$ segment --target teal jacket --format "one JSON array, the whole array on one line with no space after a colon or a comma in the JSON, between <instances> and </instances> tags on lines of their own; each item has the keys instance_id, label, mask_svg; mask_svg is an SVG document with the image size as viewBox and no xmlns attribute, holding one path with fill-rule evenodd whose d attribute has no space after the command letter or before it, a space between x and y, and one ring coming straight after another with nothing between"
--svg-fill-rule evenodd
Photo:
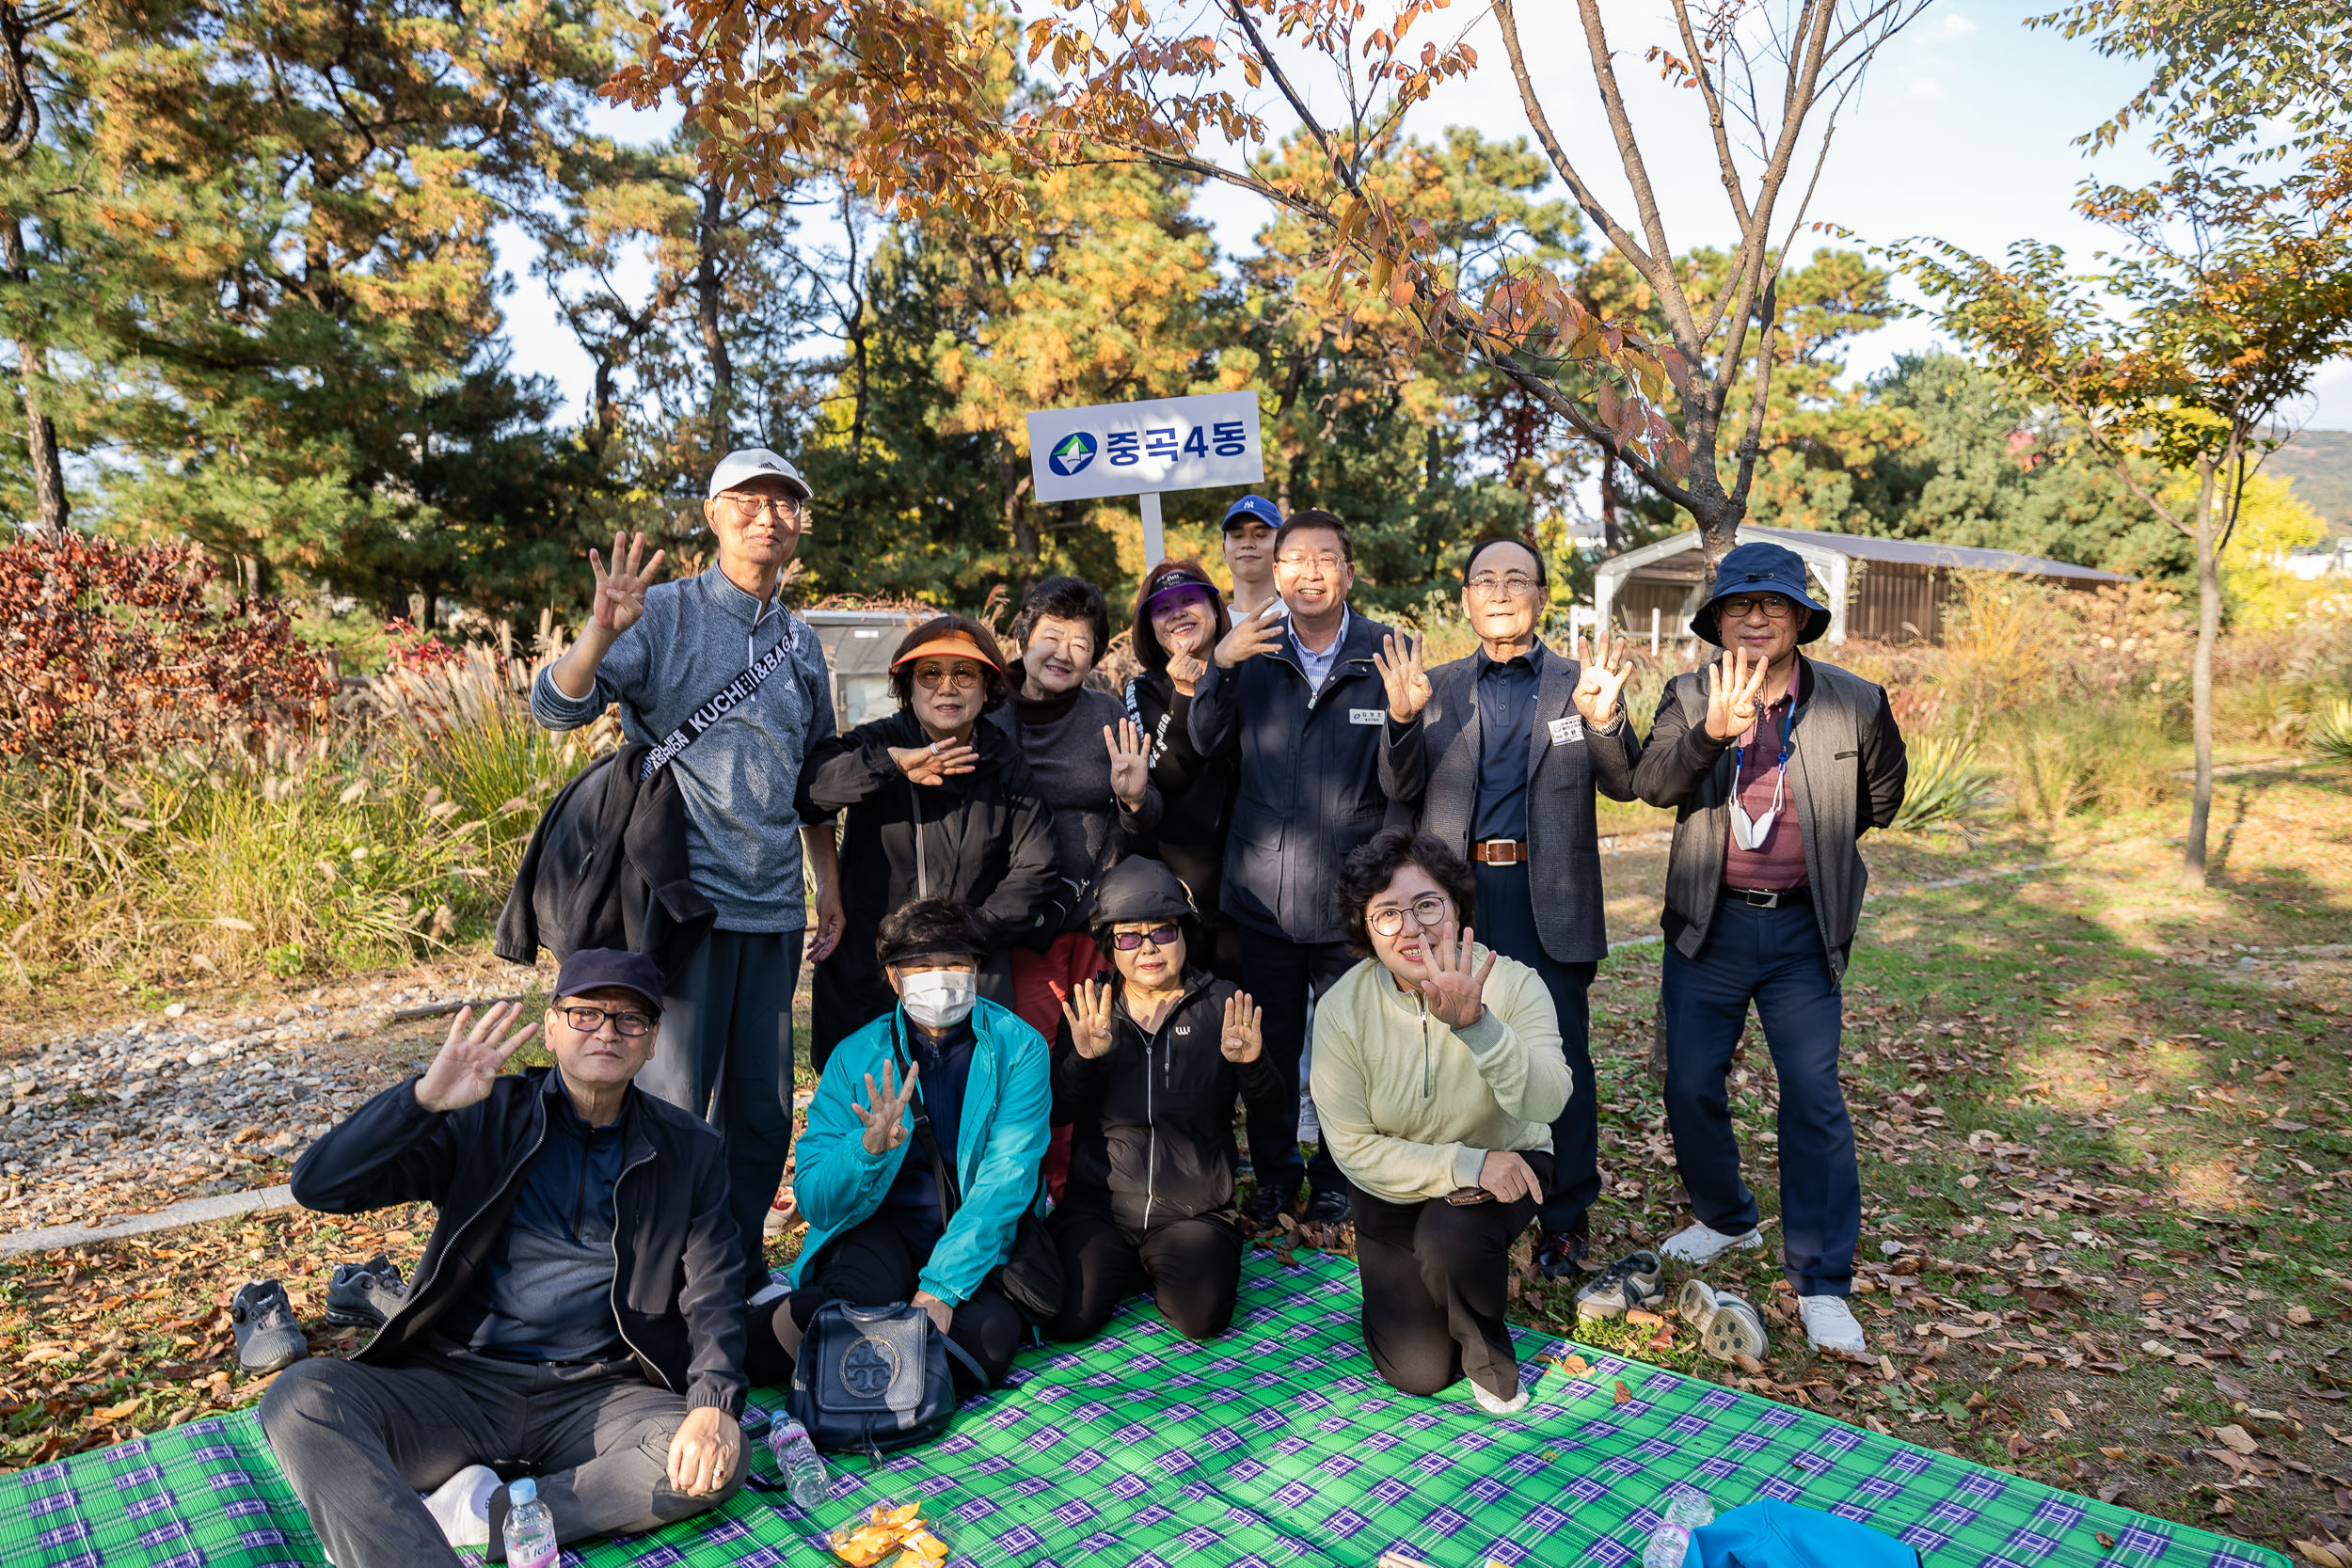
<instances>
[{"instance_id":1,"label":"teal jacket","mask_svg":"<svg viewBox=\"0 0 2352 1568\"><path fill-rule=\"evenodd\" d=\"M1020 1216L1039 1197L1041 1163L1049 1141L1050 1053L1044 1038L1008 1009L981 998L971 1018L977 1042L961 1114L955 1163L961 1204L919 1275L917 1288L953 1307L965 1302L1009 1256ZM907 1058L902 1010L894 1009L840 1042L827 1063L796 1152L794 1196L810 1227L790 1275L796 1287L831 1240L875 1213L914 1146L911 1112L908 1137L880 1156L868 1153L853 1102L865 1102L867 1074L880 1085L885 1062L896 1059L902 1074Z\"/></svg>"}]
</instances>

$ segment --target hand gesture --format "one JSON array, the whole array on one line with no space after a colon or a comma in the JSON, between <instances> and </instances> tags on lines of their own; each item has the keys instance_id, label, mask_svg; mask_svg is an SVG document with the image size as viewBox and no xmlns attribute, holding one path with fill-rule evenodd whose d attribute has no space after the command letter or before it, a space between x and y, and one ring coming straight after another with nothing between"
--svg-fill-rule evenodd
<instances>
[{"instance_id":1,"label":"hand gesture","mask_svg":"<svg viewBox=\"0 0 2352 1568\"><path fill-rule=\"evenodd\" d=\"M668 1481L674 1490L695 1496L707 1496L717 1492L733 1473L741 1442L739 1422L717 1407L702 1406L690 1411L671 1440L667 1460Z\"/></svg>"},{"instance_id":2,"label":"hand gesture","mask_svg":"<svg viewBox=\"0 0 2352 1568\"><path fill-rule=\"evenodd\" d=\"M1422 990L1431 1015L1456 1031L1478 1022L1483 1015L1483 988L1499 957L1490 951L1484 966L1474 975L1469 968L1474 960L1472 929L1463 928L1457 942L1447 930L1423 933L1422 946L1429 975L1422 981Z\"/></svg>"},{"instance_id":3,"label":"hand gesture","mask_svg":"<svg viewBox=\"0 0 2352 1568\"><path fill-rule=\"evenodd\" d=\"M453 1021L443 1047L416 1085L414 1093L421 1108L440 1114L463 1108L484 1100L510 1056L538 1030L537 1023L525 1025L501 1039L498 1033L520 1013L520 1003L503 1002L492 1006L476 1022L471 1007L461 1008Z\"/></svg>"},{"instance_id":4,"label":"hand gesture","mask_svg":"<svg viewBox=\"0 0 2352 1568\"><path fill-rule=\"evenodd\" d=\"M911 781L918 784L936 785L951 775L968 774L976 769L977 753L976 748L964 741L933 741L925 746L888 749L893 761Z\"/></svg>"},{"instance_id":5,"label":"hand gesture","mask_svg":"<svg viewBox=\"0 0 2352 1568\"><path fill-rule=\"evenodd\" d=\"M1286 629L1282 619L1277 612L1279 600L1271 603L1256 615L1239 620L1215 648L1213 657L1218 668L1232 669L1252 657L1270 651L1280 644Z\"/></svg>"},{"instance_id":6,"label":"hand gesture","mask_svg":"<svg viewBox=\"0 0 2352 1568\"><path fill-rule=\"evenodd\" d=\"M1073 1047L1081 1057L1091 1060L1103 1057L1111 1048L1113 1034L1113 1007L1111 990L1108 982L1079 981L1073 998L1064 1000L1062 1010L1071 1032Z\"/></svg>"},{"instance_id":7,"label":"hand gesture","mask_svg":"<svg viewBox=\"0 0 2352 1568\"><path fill-rule=\"evenodd\" d=\"M1421 641L1391 635L1383 639L1383 649L1375 652L1374 661L1387 690L1391 717L1400 723L1410 723L1423 709L1432 696L1432 686L1422 667Z\"/></svg>"},{"instance_id":8,"label":"hand gesture","mask_svg":"<svg viewBox=\"0 0 2352 1568\"><path fill-rule=\"evenodd\" d=\"M1533 1201L1541 1201L1541 1189L1531 1167L1519 1154L1505 1150L1489 1151L1483 1161L1477 1185L1506 1203L1523 1197Z\"/></svg>"},{"instance_id":9,"label":"hand gesture","mask_svg":"<svg viewBox=\"0 0 2352 1568\"><path fill-rule=\"evenodd\" d=\"M1769 665L1759 657L1752 666L1744 649L1726 649L1718 663L1708 666L1708 705L1706 725L1708 736L1719 741L1728 741L1755 725L1759 711L1757 697Z\"/></svg>"},{"instance_id":10,"label":"hand gesture","mask_svg":"<svg viewBox=\"0 0 2352 1568\"><path fill-rule=\"evenodd\" d=\"M1176 689L1188 694L1206 671L1206 665L1201 656L1208 649L1214 634L1214 622L1202 626L1197 634L1179 647L1162 642L1167 657L1166 670Z\"/></svg>"},{"instance_id":11,"label":"hand gesture","mask_svg":"<svg viewBox=\"0 0 2352 1568\"><path fill-rule=\"evenodd\" d=\"M1582 637L1579 635L1576 652L1582 668L1571 700L1587 726L1605 731L1615 721L1623 689L1633 669L1629 647L1623 638L1604 639L1596 633L1591 659L1585 659Z\"/></svg>"},{"instance_id":12,"label":"hand gesture","mask_svg":"<svg viewBox=\"0 0 2352 1568\"><path fill-rule=\"evenodd\" d=\"M880 1088L871 1073L865 1074L866 1104L859 1105L853 1096L851 1109L866 1129L862 1140L868 1154L879 1156L898 1147L908 1135L906 1114L911 1105L919 1069L911 1062L903 1085L896 1084L894 1063L885 1061Z\"/></svg>"},{"instance_id":13,"label":"hand gesture","mask_svg":"<svg viewBox=\"0 0 2352 1568\"><path fill-rule=\"evenodd\" d=\"M1148 759L1139 730L1131 721L1122 718L1116 727L1104 726L1103 736L1110 762L1112 792L1122 806L1131 811L1141 809L1148 787Z\"/></svg>"},{"instance_id":14,"label":"hand gesture","mask_svg":"<svg viewBox=\"0 0 2352 1568\"><path fill-rule=\"evenodd\" d=\"M1263 1049L1262 1010L1248 992L1235 992L1225 1004L1220 1037L1220 1052L1226 1060L1240 1065L1257 1061Z\"/></svg>"},{"instance_id":15,"label":"hand gesture","mask_svg":"<svg viewBox=\"0 0 2352 1568\"><path fill-rule=\"evenodd\" d=\"M589 551L596 580L592 620L596 627L615 636L635 623L643 613L645 592L653 583L666 558L666 551L657 550L649 562L644 560L644 535L616 532L612 547L612 569L608 572L596 548Z\"/></svg>"}]
</instances>

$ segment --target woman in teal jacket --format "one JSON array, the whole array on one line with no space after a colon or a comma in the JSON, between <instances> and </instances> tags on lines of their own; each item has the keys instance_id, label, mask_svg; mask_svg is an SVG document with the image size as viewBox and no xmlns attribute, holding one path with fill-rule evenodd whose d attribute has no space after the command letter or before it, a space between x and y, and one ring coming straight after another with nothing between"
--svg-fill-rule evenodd
<instances>
[{"instance_id":1,"label":"woman in teal jacket","mask_svg":"<svg viewBox=\"0 0 2352 1568\"><path fill-rule=\"evenodd\" d=\"M810 1227L785 1298L753 1307L745 1370L760 1385L787 1382L800 1340L819 1307L835 1301L861 1307L910 1302L922 1307L997 1383L1008 1368L1025 1328L1018 1309L987 1282L1010 1253L1019 1218L1038 1199L1050 1108L1049 1051L1042 1037L1007 1009L977 997L975 985L987 944L965 904L937 895L910 903L882 921L876 948L899 1005L842 1041L826 1064L798 1149L793 1195ZM932 1148L952 1164L954 1196L941 1193Z\"/></svg>"}]
</instances>

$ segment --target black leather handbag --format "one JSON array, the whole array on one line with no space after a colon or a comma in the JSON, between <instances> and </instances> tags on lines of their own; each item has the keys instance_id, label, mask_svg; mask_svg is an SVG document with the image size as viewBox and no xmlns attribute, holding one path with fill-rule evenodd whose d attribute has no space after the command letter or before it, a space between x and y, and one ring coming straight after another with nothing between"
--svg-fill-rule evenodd
<instances>
[{"instance_id":1,"label":"black leather handbag","mask_svg":"<svg viewBox=\"0 0 2352 1568\"><path fill-rule=\"evenodd\" d=\"M903 1304L862 1308L835 1301L817 1310L795 1360L788 1407L820 1450L881 1453L923 1442L943 1430L959 1406L948 1358L957 1357L983 1386L988 1380L976 1360L937 1329L923 1307Z\"/></svg>"}]
</instances>

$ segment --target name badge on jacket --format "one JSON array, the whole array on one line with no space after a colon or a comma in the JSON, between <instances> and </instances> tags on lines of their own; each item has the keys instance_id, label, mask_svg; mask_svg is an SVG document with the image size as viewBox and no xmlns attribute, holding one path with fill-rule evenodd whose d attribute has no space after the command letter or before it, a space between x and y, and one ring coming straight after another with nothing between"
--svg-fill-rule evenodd
<instances>
[{"instance_id":1,"label":"name badge on jacket","mask_svg":"<svg viewBox=\"0 0 2352 1568\"><path fill-rule=\"evenodd\" d=\"M1555 746L1580 741L1584 738L1584 726L1581 716L1573 715L1549 721L1548 726L1550 743Z\"/></svg>"},{"instance_id":2,"label":"name badge on jacket","mask_svg":"<svg viewBox=\"0 0 2352 1568\"><path fill-rule=\"evenodd\" d=\"M1385 709L1377 708L1350 708L1349 713L1349 722L1355 725L1381 725L1386 721L1387 714Z\"/></svg>"}]
</instances>

